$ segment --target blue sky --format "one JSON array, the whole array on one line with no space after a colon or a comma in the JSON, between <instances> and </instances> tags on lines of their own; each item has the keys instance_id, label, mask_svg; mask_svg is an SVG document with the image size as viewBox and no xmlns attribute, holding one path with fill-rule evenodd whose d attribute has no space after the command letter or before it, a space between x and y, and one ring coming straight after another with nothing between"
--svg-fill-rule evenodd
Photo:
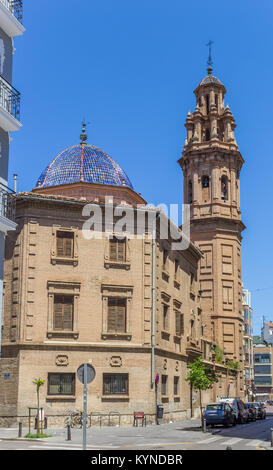
<instances>
[{"instance_id":1,"label":"blue sky","mask_svg":"<svg viewBox=\"0 0 273 470\"><path fill-rule=\"evenodd\" d=\"M207 49L205 45L209 39L213 40L213 73L225 84L227 91L226 99L235 117L237 125L236 136L240 150L246 162L241 173L241 205L243 221L248 226L243 235L242 257L244 286L252 291L252 304L254 311L254 332L259 335L262 315L273 321L271 310L273 289L272 268L272 191L273 153L272 149L273 71L272 51L273 47L273 4L271 0L246 0L223 2L212 0L188 2L181 0L164 1L160 0L57 0L25 0L24 5L25 34L15 40L13 85L22 92L21 109L22 131L13 134L10 155L10 187L14 171L18 174L18 191L31 190L45 166L64 148L78 143L83 117L90 123L88 127L89 142L101 148L112 156L128 174L137 192L141 192L147 201L157 204L182 202L183 179L177 160L180 156L185 138L184 123L188 110L194 111L194 89L206 74Z\"/></svg>"}]
</instances>

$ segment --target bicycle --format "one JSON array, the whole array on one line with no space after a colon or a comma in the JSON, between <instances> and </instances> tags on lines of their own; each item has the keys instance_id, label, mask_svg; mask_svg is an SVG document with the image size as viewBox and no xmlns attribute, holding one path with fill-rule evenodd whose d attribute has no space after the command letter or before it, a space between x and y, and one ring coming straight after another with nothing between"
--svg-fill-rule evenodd
<instances>
[{"instance_id":1,"label":"bicycle","mask_svg":"<svg viewBox=\"0 0 273 470\"><path fill-rule=\"evenodd\" d=\"M82 428L83 426L83 413L82 411L74 410L75 411L70 411L68 415L65 420L65 426L66 428L69 424L71 428ZM86 418L86 427L90 427L90 419L88 422L88 418Z\"/></svg>"}]
</instances>

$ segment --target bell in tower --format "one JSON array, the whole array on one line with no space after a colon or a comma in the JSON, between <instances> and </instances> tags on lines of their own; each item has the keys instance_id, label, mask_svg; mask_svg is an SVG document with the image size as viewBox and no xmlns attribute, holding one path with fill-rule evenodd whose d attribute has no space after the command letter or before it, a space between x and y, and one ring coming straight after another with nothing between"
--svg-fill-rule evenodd
<instances>
[{"instance_id":1,"label":"bell in tower","mask_svg":"<svg viewBox=\"0 0 273 470\"><path fill-rule=\"evenodd\" d=\"M179 161L184 177L184 204L190 204L191 222L191 241L195 243L204 255L199 268L200 291L202 311L202 323L206 325L202 340L210 344L212 348L218 346L224 353L225 361L232 360L240 364L241 370L233 391L238 397L243 387L243 329L241 259L241 233L245 227L241 220L240 201L240 187L239 176L244 161L239 151L234 132L236 125L233 115L225 101L226 89L222 82L212 74L211 48L206 75L194 91L196 102L195 112L187 114L185 125L187 132L183 153Z\"/></svg>"}]
</instances>

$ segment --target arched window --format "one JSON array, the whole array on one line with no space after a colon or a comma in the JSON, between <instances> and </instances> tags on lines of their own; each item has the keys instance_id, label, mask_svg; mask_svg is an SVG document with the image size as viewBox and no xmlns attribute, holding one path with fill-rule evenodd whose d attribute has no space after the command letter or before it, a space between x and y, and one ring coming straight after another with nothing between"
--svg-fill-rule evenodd
<instances>
[{"instance_id":1,"label":"arched window","mask_svg":"<svg viewBox=\"0 0 273 470\"><path fill-rule=\"evenodd\" d=\"M228 201L228 183L227 176L223 175L221 179L221 199L226 201L227 199Z\"/></svg>"},{"instance_id":2,"label":"arched window","mask_svg":"<svg viewBox=\"0 0 273 470\"><path fill-rule=\"evenodd\" d=\"M192 181L189 181L188 186L188 203L191 204L193 199L192 186Z\"/></svg>"},{"instance_id":3,"label":"arched window","mask_svg":"<svg viewBox=\"0 0 273 470\"><path fill-rule=\"evenodd\" d=\"M206 106L207 116L209 113L210 106L209 103L210 98L209 95L206 95Z\"/></svg>"},{"instance_id":4,"label":"arched window","mask_svg":"<svg viewBox=\"0 0 273 470\"><path fill-rule=\"evenodd\" d=\"M210 130L208 129L206 129L205 134L205 140L208 141L210 140Z\"/></svg>"},{"instance_id":5,"label":"arched window","mask_svg":"<svg viewBox=\"0 0 273 470\"><path fill-rule=\"evenodd\" d=\"M210 191L209 186L210 184L209 177L208 175L204 175L202 178L202 200L205 202L209 201L210 197Z\"/></svg>"},{"instance_id":6,"label":"arched window","mask_svg":"<svg viewBox=\"0 0 273 470\"><path fill-rule=\"evenodd\" d=\"M205 175L202 177L202 188L209 188L209 176Z\"/></svg>"}]
</instances>

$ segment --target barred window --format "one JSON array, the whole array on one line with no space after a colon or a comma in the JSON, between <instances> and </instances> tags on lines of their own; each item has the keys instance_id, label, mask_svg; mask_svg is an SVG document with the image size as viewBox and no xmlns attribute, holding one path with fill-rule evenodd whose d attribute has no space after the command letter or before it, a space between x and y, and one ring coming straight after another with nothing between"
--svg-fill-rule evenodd
<instances>
[{"instance_id":1,"label":"barred window","mask_svg":"<svg viewBox=\"0 0 273 470\"><path fill-rule=\"evenodd\" d=\"M122 298L108 298L108 332L119 332L121 333L126 332L126 299Z\"/></svg>"},{"instance_id":2,"label":"barred window","mask_svg":"<svg viewBox=\"0 0 273 470\"><path fill-rule=\"evenodd\" d=\"M48 375L48 395L74 395L75 393L75 374L63 373L64 374L50 373Z\"/></svg>"},{"instance_id":3,"label":"barred window","mask_svg":"<svg viewBox=\"0 0 273 470\"><path fill-rule=\"evenodd\" d=\"M57 231L56 237L57 249L57 257L63 257L72 258L74 254L74 233L72 232L61 231Z\"/></svg>"},{"instance_id":4,"label":"barred window","mask_svg":"<svg viewBox=\"0 0 273 470\"><path fill-rule=\"evenodd\" d=\"M121 261L125 262L126 260L126 240L124 239L121 240L116 238L114 238L109 241L110 260L115 261Z\"/></svg>"},{"instance_id":5,"label":"barred window","mask_svg":"<svg viewBox=\"0 0 273 470\"><path fill-rule=\"evenodd\" d=\"M74 300L74 296L55 295L54 298L53 321L53 326L54 330L73 330L73 318Z\"/></svg>"},{"instance_id":6,"label":"barred window","mask_svg":"<svg viewBox=\"0 0 273 470\"><path fill-rule=\"evenodd\" d=\"M104 373L103 376L103 395L128 395L129 391L128 386L128 374L110 374Z\"/></svg>"}]
</instances>

